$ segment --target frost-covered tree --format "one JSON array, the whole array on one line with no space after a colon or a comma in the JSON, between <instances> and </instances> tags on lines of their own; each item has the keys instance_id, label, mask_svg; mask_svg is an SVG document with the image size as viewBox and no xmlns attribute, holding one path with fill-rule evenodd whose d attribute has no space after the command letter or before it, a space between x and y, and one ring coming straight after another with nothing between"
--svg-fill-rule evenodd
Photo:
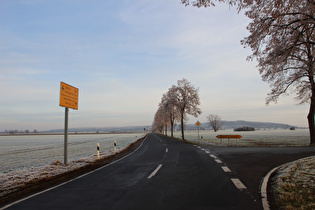
<instances>
[{"instance_id":1,"label":"frost-covered tree","mask_svg":"<svg viewBox=\"0 0 315 210\"><path fill-rule=\"evenodd\" d=\"M187 79L177 80L177 85L173 85L168 91L167 93L163 94L159 107L155 115L154 120L152 125L152 129L162 132L165 127L167 131L167 126L170 125L171 129L171 135L173 138L173 132L175 123L180 121L181 123L182 139L184 139L184 121L188 119L186 115L192 115L196 117L201 114L201 110L198 106L200 105L200 101L198 91L200 90L193 87Z\"/></svg>"},{"instance_id":2,"label":"frost-covered tree","mask_svg":"<svg viewBox=\"0 0 315 210\"><path fill-rule=\"evenodd\" d=\"M186 115L193 115L194 117L198 117L202 112L200 108L198 107L200 104L199 93L199 89L192 86L190 82L186 79L184 78L182 79L177 81L177 86L176 88L178 93L176 101L180 115L181 129L182 135L182 139L184 139L184 122Z\"/></svg>"},{"instance_id":3,"label":"frost-covered tree","mask_svg":"<svg viewBox=\"0 0 315 210\"><path fill-rule=\"evenodd\" d=\"M266 104L277 101L281 95L288 93L292 93L296 94L296 99L301 103L310 103L308 118L310 137L310 143L315 145L315 126L314 122L315 106L315 88L314 73L315 51L314 53L315 36L314 32L315 28L315 0L233 0L196 0L192 2L192 6L202 7L215 6L215 2L223 2L233 6L237 6L239 11L243 10L251 20L247 28L251 34L240 42L245 46L249 46L252 50L253 54L247 58L251 60L255 58L258 62L258 68L263 80L269 83L271 89L266 100ZM182 4L190 5L190 0L181 0Z\"/></svg>"},{"instance_id":4,"label":"frost-covered tree","mask_svg":"<svg viewBox=\"0 0 315 210\"><path fill-rule=\"evenodd\" d=\"M177 102L178 94L177 89L175 85L173 85L168 91L167 93L163 95L162 102L163 110L166 114L169 119L170 126L171 132L171 137L173 137L174 127L175 126L177 121L179 121L180 117L179 108L178 110Z\"/></svg>"},{"instance_id":5,"label":"frost-covered tree","mask_svg":"<svg viewBox=\"0 0 315 210\"><path fill-rule=\"evenodd\" d=\"M223 121L222 123L221 118L219 115L215 114L211 114L207 116L207 118L209 122L210 127L212 127L214 131L215 132L221 129L223 125Z\"/></svg>"},{"instance_id":6,"label":"frost-covered tree","mask_svg":"<svg viewBox=\"0 0 315 210\"><path fill-rule=\"evenodd\" d=\"M162 108L160 105L159 107L156 113L155 112L154 120L152 126L152 130L155 132L163 133L163 129L166 127L167 130L167 122L168 118L167 117L162 109Z\"/></svg>"}]
</instances>

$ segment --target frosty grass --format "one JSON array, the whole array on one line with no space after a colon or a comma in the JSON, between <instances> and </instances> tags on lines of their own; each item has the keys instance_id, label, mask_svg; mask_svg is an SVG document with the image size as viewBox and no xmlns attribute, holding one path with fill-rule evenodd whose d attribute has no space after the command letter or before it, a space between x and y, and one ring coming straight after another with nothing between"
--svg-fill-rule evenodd
<instances>
[{"instance_id":1,"label":"frosty grass","mask_svg":"<svg viewBox=\"0 0 315 210\"><path fill-rule=\"evenodd\" d=\"M88 157L73 161L72 161L66 166L59 161L54 162L49 165L38 167L34 167L21 170L14 171L7 173L0 173L0 197L2 197L13 192L18 191L19 188L24 186L28 182L36 181L41 179L48 178L70 171L71 171L84 166L90 164L97 159L96 155ZM115 153L112 151L108 151L110 152L100 154L100 158L104 158ZM117 148L118 153L121 149Z\"/></svg>"},{"instance_id":2,"label":"frosty grass","mask_svg":"<svg viewBox=\"0 0 315 210\"><path fill-rule=\"evenodd\" d=\"M278 175L276 176L275 185L273 185L273 190L275 194L276 203L284 209L315 209L315 155L310 157L305 158L283 165L278 171Z\"/></svg>"}]
</instances>

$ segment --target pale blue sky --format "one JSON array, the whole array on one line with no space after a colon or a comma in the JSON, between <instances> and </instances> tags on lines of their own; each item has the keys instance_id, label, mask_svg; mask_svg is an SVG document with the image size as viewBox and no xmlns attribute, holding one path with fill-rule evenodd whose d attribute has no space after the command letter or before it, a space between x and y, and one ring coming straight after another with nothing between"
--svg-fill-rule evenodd
<instances>
[{"instance_id":1,"label":"pale blue sky","mask_svg":"<svg viewBox=\"0 0 315 210\"><path fill-rule=\"evenodd\" d=\"M88 0L0 0L0 122L0 131L14 129L46 130L64 127L64 108L59 107L60 80L79 88L79 110L70 110L69 127L95 127L141 125L151 125L162 95L181 78L186 78L196 87L200 88L200 94L202 114L198 119L190 116L189 123L206 122L206 116L210 114L219 114L223 120L243 120L286 123L301 126L307 126L308 105L297 105L292 96L281 97L278 103L265 106L265 101L269 88L268 84L261 81L255 62L246 62L246 57L251 53L250 49L241 47L240 40L249 34L245 29L249 21L244 15L225 5L219 5L214 8L200 8L186 7L180 4L180 0L124 0L118 1Z\"/></svg>"}]
</instances>

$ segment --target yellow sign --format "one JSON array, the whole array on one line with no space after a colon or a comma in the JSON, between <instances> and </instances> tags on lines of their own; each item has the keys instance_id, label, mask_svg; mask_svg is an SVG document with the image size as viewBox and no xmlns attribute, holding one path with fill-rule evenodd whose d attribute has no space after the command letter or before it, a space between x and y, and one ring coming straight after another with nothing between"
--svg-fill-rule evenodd
<instances>
[{"instance_id":1,"label":"yellow sign","mask_svg":"<svg viewBox=\"0 0 315 210\"><path fill-rule=\"evenodd\" d=\"M79 89L70 85L67 84L63 82L61 82L60 87L60 103L59 105L67 108L78 109L78 99Z\"/></svg>"},{"instance_id":2,"label":"yellow sign","mask_svg":"<svg viewBox=\"0 0 315 210\"><path fill-rule=\"evenodd\" d=\"M201 124L198 120L195 124L198 128Z\"/></svg>"},{"instance_id":3,"label":"yellow sign","mask_svg":"<svg viewBox=\"0 0 315 210\"><path fill-rule=\"evenodd\" d=\"M239 139L243 137L240 135L217 135L216 137L221 139L222 138L226 138L231 139L229 138Z\"/></svg>"}]
</instances>

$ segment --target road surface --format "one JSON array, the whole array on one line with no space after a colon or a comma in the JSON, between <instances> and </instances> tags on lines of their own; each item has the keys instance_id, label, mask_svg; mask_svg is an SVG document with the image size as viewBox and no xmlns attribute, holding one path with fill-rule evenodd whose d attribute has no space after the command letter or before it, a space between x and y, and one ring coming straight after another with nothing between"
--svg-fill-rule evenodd
<instances>
[{"instance_id":1,"label":"road surface","mask_svg":"<svg viewBox=\"0 0 315 210\"><path fill-rule=\"evenodd\" d=\"M240 179L247 188L248 193L257 201L261 204L261 190L260 188L263 177L270 171L274 168L283 164L302 158L315 155L315 147L218 147L202 145L202 146L214 154L228 166L234 175L240 177Z\"/></svg>"},{"instance_id":2,"label":"road surface","mask_svg":"<svg viewBox=\"0 0 315 210\"><path fill-rule=\"evenodd\" d=\"M155 134L149 134L140 147L130 155L83 177L10 206L8 209L114 209L161 209L165 210L170 209L261 209L260 203L251 195L238 177L230 171L228 167L218 161L218 157L209 149L204 148Z\"/></svg>"}]
</instances>

